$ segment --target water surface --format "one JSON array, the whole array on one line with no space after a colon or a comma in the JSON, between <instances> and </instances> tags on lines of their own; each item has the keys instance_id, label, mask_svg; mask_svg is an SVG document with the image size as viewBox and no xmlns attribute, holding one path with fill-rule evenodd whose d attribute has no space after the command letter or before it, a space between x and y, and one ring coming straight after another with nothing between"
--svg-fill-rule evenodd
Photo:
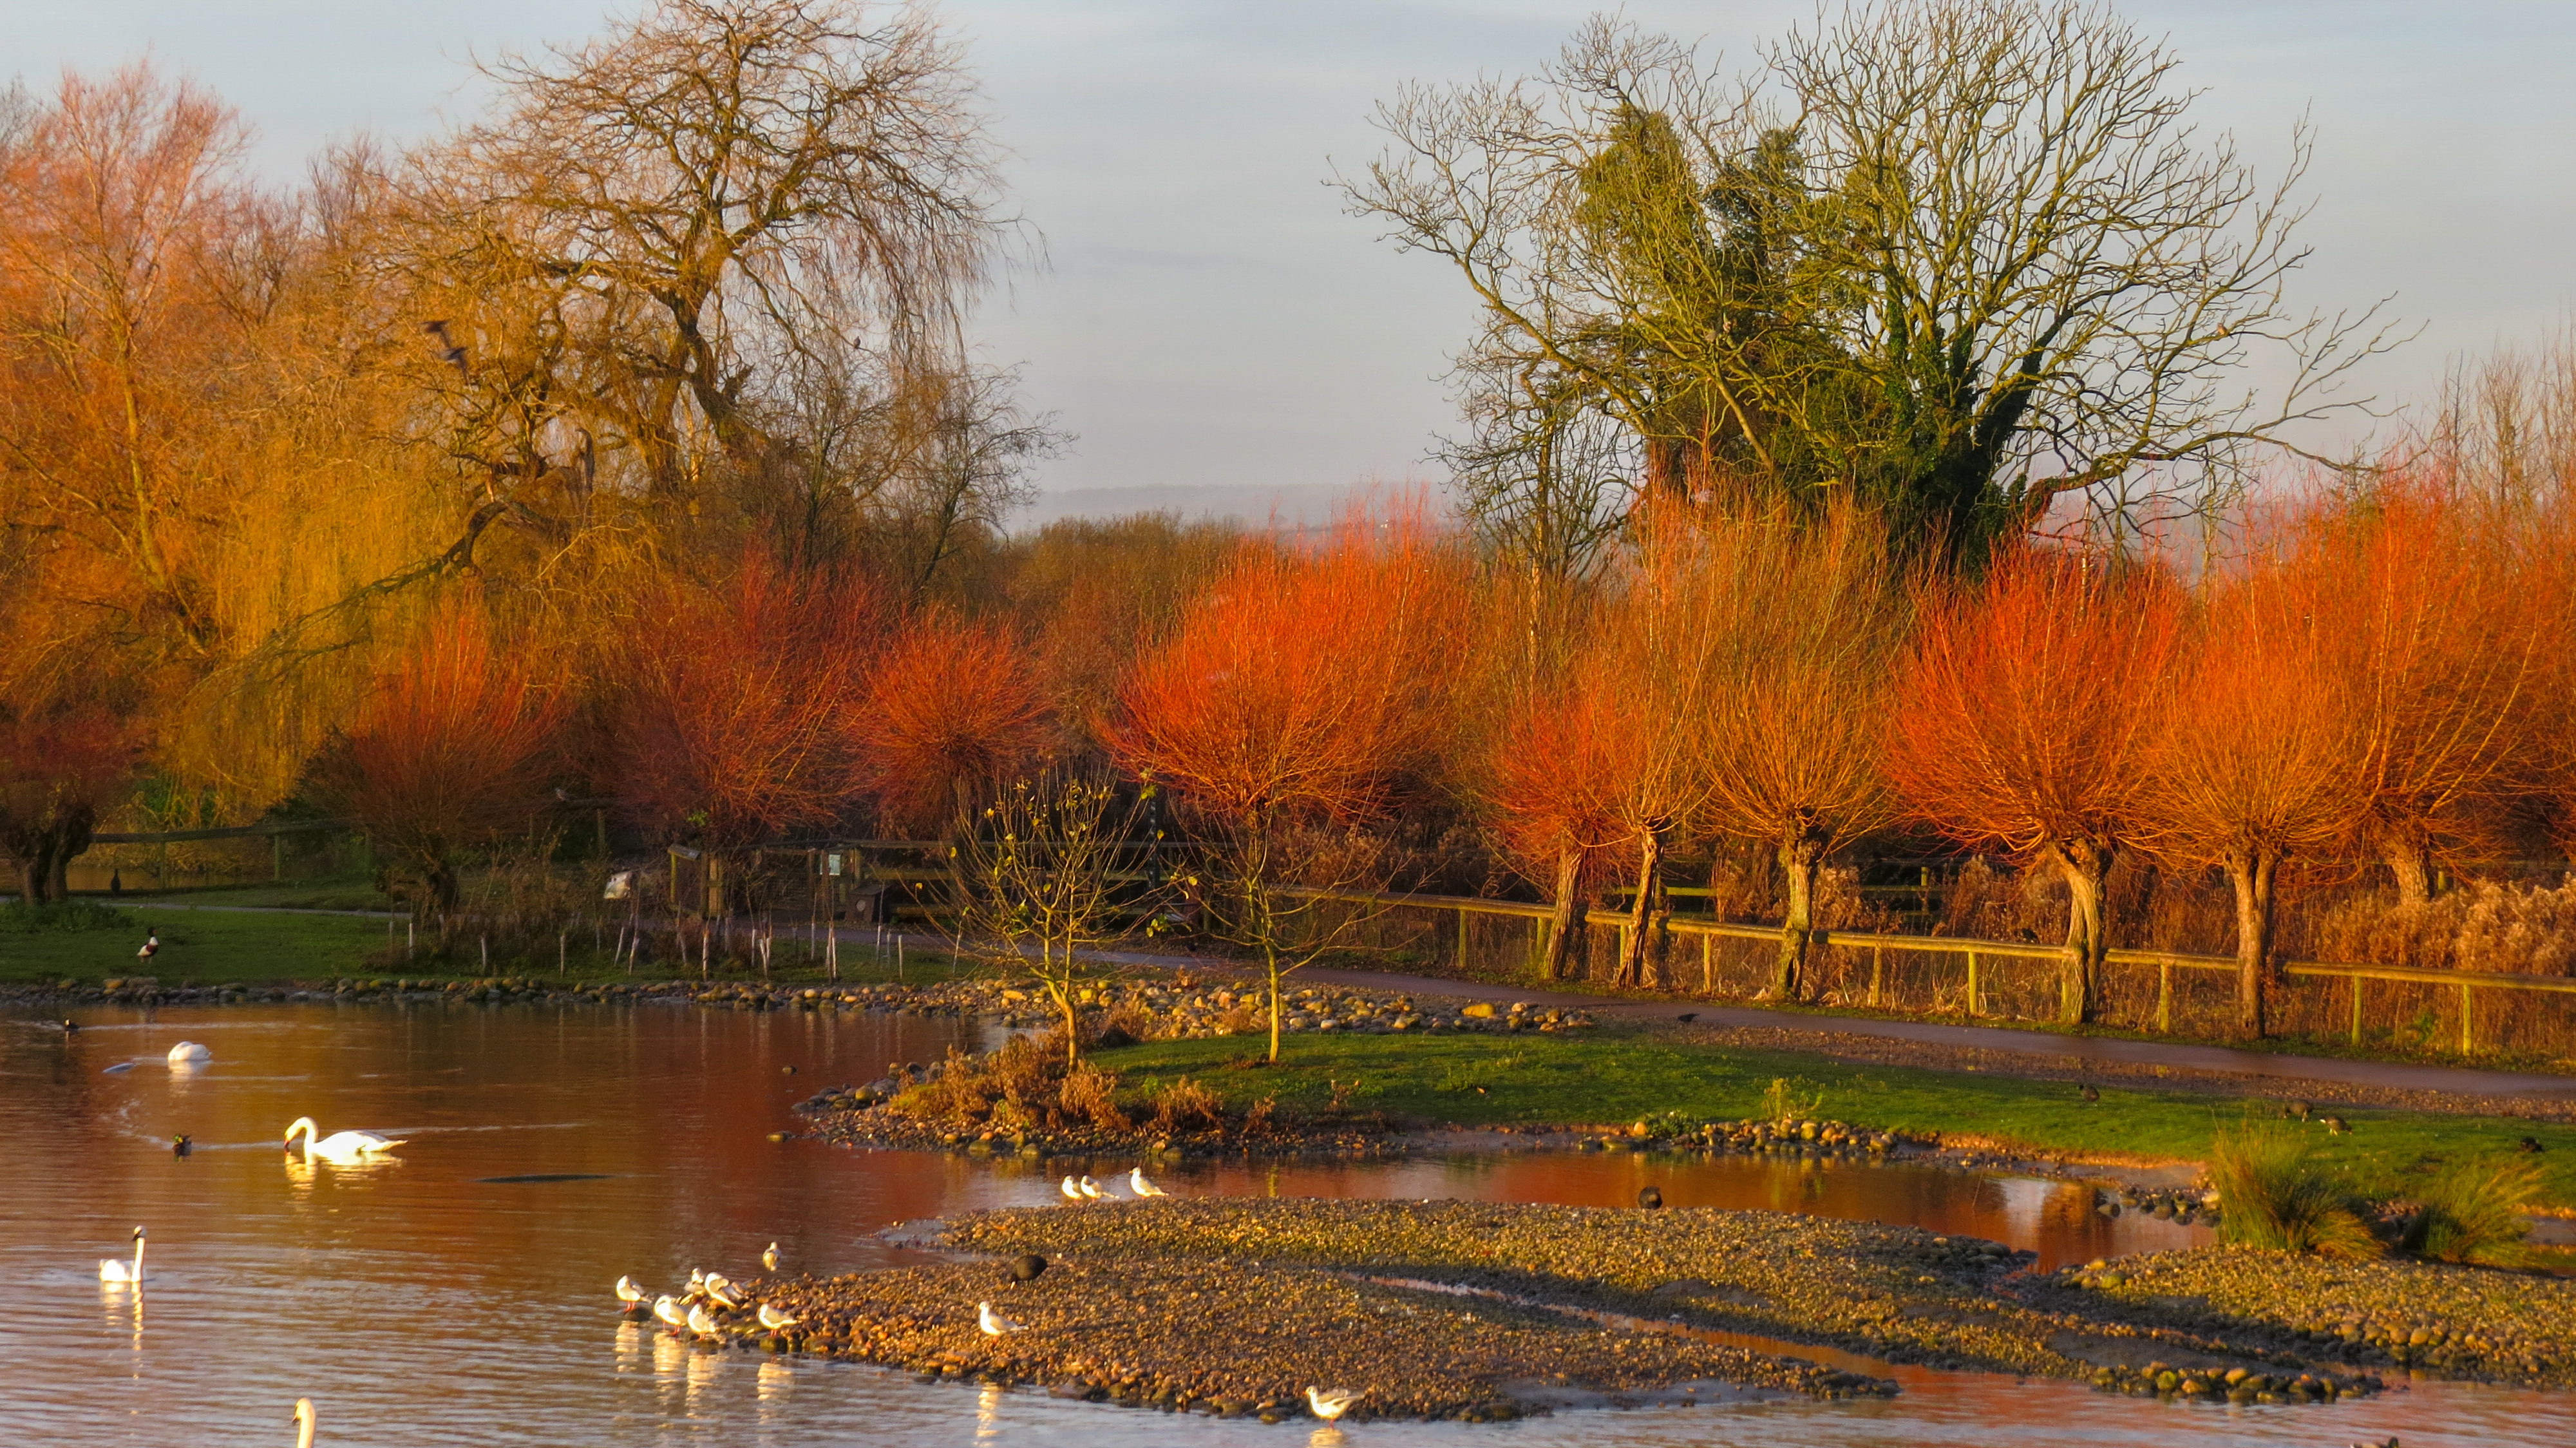
<instances>
[{"instance_id":1,"label":"water surface","mask_svg":"<svg viewBox=\"0 0 2576 1448\"><path fill-rule=\"evenodd\" d=\"M0 1017L0 1257L19 1268L0 1340L0 1440L12 1444L291 1443L286 1411L299 1395L320 1404L323 1443L624 1445L1305 1444L1315 1425L1218 1422L940 1384L867 1367L700 1352L615 1317L607 1287L621 1272L661 1287L701 1265L745 1276L773 1239L790 1268L833 1274L907 1260L873 1235L887 1224L989 1205L1051 1203L1058 1170L1124 1171L1128 1160L1033 1164L767 1140L817 1086L874 1078L892 1061L931 1061L979 1030L954 1021L865 1014L434 1004L86 1012L74 1038L29 1014ZM1868 1445L2327 1445L2399 1435L2408 1446L2576 1444L2576 1397L2427 1383L2365 1403L2306 1408L2170 1406L2102 1396L2070 1384L1900 1368L1897 1400L1565 1415L1504 1426L1359 1424L1341 1434L1349 1445ZM1534 1153L1358 1165L1209 1165L1154 1173L1183 1193L1443 1197L1617 1205L1651 1182L1675 1205L1755 1207L1910 1222L2076 1260L2193 1242L2198 1231L2143 1217L2099 1218L2085 1188L1901 1167ZM362 1168L289 1165L276 1143L296 1115L408 1137L397 1160ZM139 1222L151 1231L144 1292L103 1290L94 1274ZM181 1038L211 1045L211 1067L173 1074L161 1058ZM185 1161L167 1150L178 1131L197 1143Z\"/></svg>"}]
</instances>

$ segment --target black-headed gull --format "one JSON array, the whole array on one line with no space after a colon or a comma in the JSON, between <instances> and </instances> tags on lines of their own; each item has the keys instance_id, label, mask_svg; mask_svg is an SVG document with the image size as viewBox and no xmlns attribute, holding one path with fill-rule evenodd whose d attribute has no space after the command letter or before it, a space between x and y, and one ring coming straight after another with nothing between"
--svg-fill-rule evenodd
<instances>
[{"instance_id":1,"label":"black-headed gull","mask_svg":"<svg viewBox=\"0 0 2576 1448\"><path fill-rule=\"evenodd\" d=\"M989 1301L978 1301L978 1325L982 1332L990 1336L997 1336L1026 1330L1024 1324L1000 1316L993 1311Z\"/></svg>"},{"instance_id":2,"label":"black-headed gull","mask_svg":"<svg viewBox=\"0 0 2576 1448\"><path fill-rule=\"evenodd\" d=\"M1317 1418L1330 1422L1341 1418L1362 1394L1357 1390L1337 1388L1324 1390L1310 1385L1305 1391L1311 1410Z\"/></svg>"},{"instance_id":3,"label":"black-headed gull","mask_svg":"<svg viewBox=\"0 0 2576 1448\"><path fill-rule=\"evenodd\" d=\"M1134 1194L1140 1198L1169 1196L1169 1193L1144 1177L1140 1167L1131 1169L1129 1185Z\"/></svg>"}]
</instances>

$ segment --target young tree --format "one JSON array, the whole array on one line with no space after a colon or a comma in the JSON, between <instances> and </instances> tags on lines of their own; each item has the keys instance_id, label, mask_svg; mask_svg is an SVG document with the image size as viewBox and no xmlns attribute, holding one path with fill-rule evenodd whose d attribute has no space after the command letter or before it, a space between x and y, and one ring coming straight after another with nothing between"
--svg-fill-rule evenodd
<instances>
[{"instance_id":1,"label":"young tree","mask_svg":"<svg viewBox=\"0 0 2576 1448\"><path fill-rule=\"evenodd\" d=\"M1153 910L1150 893L1137 890L1123 875L1133 850L1134 810L1108 781L1048 770L1034 780L1018 779L959 821L949 856L961 904L957 937L961 950L982 947L1003 969L1032 973L1057 1011L1067 1067L1078 1063L1081 1046L1080 1007L1088 985L1106 973L1096 954L1130 934L1129 921Z\"/></svg>"},{"instance_id":2,"label":"young tree","mask_svg":"<svg viewBox=\"0 0 2576 1448\"><path fill-rule=\"evenodd\" d=\"M1891 701L1885 760L1890 777L1915 815L1961 843L2035 858L2059 871L2069 886L2068 960L2061 984L2060 1019L2070 1024L2092 1021L2110 937L2103 882L2116 856L2144 833L2144 777L2162 722L2181 637L2183 598L2161 571L2086 555L2029 552L2000 561L1983 584L1938 585L1918 612L1918 628Z\"/></svg>"},{"instance_id":3,"label":"young tree","mask_svg":"<svg viewBox=\"0 0 2576 1448\"><path fill-rule=\"evenodd\" d=\"M696 844L722 859L790 827L825 824L856 794L861 781L846 727L882 627L883 610L873 589L843 576L795 573L755 554L727 581L710 587L674 581L648 593L624 653L624 686L614 711L612 760L625 810L638 825L667 840ZM728 910L720 878L710 878L709 909Z\"/></svg>"},{"instance_id":4,"label":"young tree","mask_svg":"<svg viewBox=\"0 0 2576 1448\"><path fill-rule=\"evenodd\" d=\"M2361 810L2352 769L2363 739L2349 673L2334 661L2352 600L2318 600L2277 553L2259 551L2242 569L2207 583L2199 623L2176 669L2177 683L2153 752L2145 810L2159 854L2226 872L2237 902L2237 1029L2249 1038L2268 1031L2274 889L2281 864L2299 854L2327 850L2350 833Z\"/></svg>"},{"instance_id":5,"label":"young tree","mask_svg":"<svg viewBox=\"0 0 2576 1448\"><path fill-rule=\"evenodd\" d=\"M1707 815L1718 833L1765 844L1774 851L1788 884L1782 941L1769 996L1783 1000L1803 999L1818 870L1832 852L1892 819L1897 805L1878 762L1888 676L1903 642L1905 606L1882 521L1869 513L1847 508L1831 512L1822 526L1803 529L1784 516L1710 522L1706 545L1713 659L1703 722L1709 779Z\"/></svg>"},{"instance_id":6,"label":"young tree","mask_svg":"<svg viewBox=\"0 0 2576 1448\"><path fill-rule=\"evenodd\" d=\"M18 865L21 903L36 904L66 900L68 863L88 848L99 822L134 778L138 753L133 725L93 702L55 701L29 708L0 710L0 848Z\"/></svg>"},{"instance_id":7,"label":"young tree","mask_svg":"<svg viewBox=\"0 0 2576 1448\"><path fill-rule=\"evenodd\" d=\"M418 885L388 890L413 896L417 910L436 913L454 906L458 891L454 853L527 829L547 806L546 777L560 761L559 733L568 713L564 694L539 687L538 662L527 650L495 645L485 621L474 611L454 607L433 621L417 645L380 677L338 741L315 763L315 782L334 807L355 816L378 848L412 872Z\"/></svg>"},{"instance_id":8,"label":"young tree","mask_svg":"<svg viewBox=\"0 0 2576 1448\"><path fill-rule=\"evenodd\" d=\"M1435 768L1449 687L1464 663L1460 641L1471 617L1462 562L1414 525L1394 526L1383 543L1355 523L1313 558L1256 552L1243 557L1190 606L1172 637L1133 667L1106 739L1122 769L1180 792L1216 836L1203 889L1212 930L1260 957L1269 998L1271 1059L1278 1059L1284 979L1338 942L1333 905L1298 887L1352 884L1350 878L1296 880L1295 831L1307 825L1360 825L1382 814Z\"/></svg>"},{"instance_id":9,"label":"young tree","mask_svg":"<svg viewBox=\"0 0 2576 1448\"><path fill-rule=\"evenodd\" d=\"M931 608L908 622L872 666L866 693L849 721L868 786L889 829L924 835L956 819L962 790L980 782L997 782L1037 756L1045 716L1033 658L1005 632Z\"/></svg>"}]
</instances>

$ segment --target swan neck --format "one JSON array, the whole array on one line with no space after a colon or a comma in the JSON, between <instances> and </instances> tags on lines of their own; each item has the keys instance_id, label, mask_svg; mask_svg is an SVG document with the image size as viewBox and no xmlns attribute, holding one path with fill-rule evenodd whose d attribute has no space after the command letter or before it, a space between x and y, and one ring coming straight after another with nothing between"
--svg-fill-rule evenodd
<instances>
[{"instance_id":1,"label":"swan neck","mask_svg":"<svg viewBox=\"0 0 2576 1448\"><path fill-rule=\"evenodd\" d=\"M297 1448L312 1448L315 1430L315 1416L308 1402L300 1402L295 1416L298 1425Z\"/></svg>"}]
</instances>

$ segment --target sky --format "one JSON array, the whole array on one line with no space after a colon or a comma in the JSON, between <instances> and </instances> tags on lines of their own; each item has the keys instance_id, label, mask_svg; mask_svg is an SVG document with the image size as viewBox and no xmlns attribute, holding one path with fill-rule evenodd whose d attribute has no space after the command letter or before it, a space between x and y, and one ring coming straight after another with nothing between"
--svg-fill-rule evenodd
<instances>
[{"instance_id":1,"label":"sky","mask_svg":"<svg viewBox=\"0 0 2576 1448\"><path fill-rule=\"evenodd\" d=\"M980 310L976 336L986 361L1022 368L1025 399L1075 438L1035 479L1046 494L1022 521L1152 507L1317 519L1351 489L1438 480L1427 454L1455 416L1442 374L1475 322L1472 301L1439 261L1395 252L1326 185L1336 167L1356 172L1382 149L1370 112L1400 84L1534 71L1597 5L1532 1L951 0L942 6L984 84L1018 208L1036 241ZM2200 126L2234 134L2248 158L2275 175L2302 114L2315 132L2305 237L2315 250L2292 301L2328 311L2386 305L2420 335L2364 371L2352 394L2400 404L2429 394L2447 365L2561 332L2576 309L2575 5L2539 0L2448 0L2441 5L2350 0L2128 0L2118 11L2179 53ZM475 111L474 57L581 38L632 0L5 0L0 66L41 90L64 68L103 69L145 54L218 90L259 130L254 165L287 182L320 145L361 132L405 143ZM1746 62L1760 43L1815 15L1811 2L1637 0L1625 15Z\"/></svg>"}]
</instances>

